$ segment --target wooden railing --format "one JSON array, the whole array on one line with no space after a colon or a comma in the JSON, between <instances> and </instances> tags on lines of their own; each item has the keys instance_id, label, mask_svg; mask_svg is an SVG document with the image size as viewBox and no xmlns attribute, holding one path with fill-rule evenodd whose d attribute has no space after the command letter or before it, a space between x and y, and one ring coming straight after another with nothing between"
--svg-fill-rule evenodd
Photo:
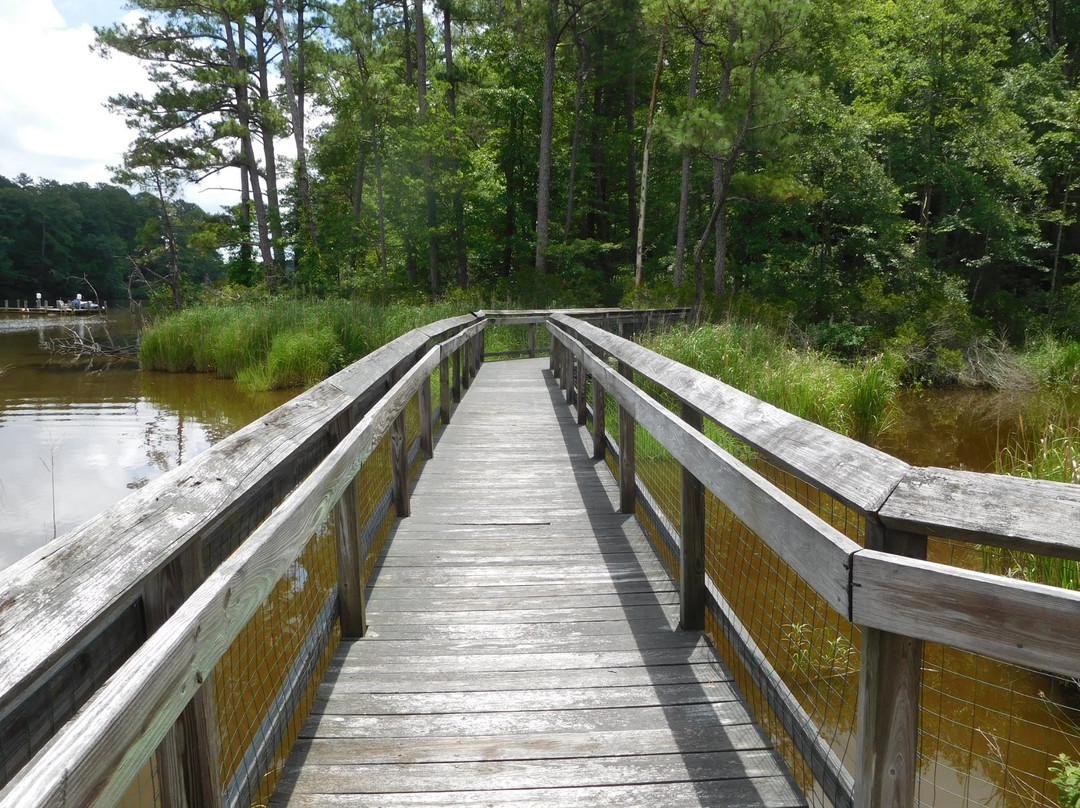
<instances>
[{"instance_id":1,"label":"wooden railing","mask_svg":"<svg viewBox=\"0 0 1080 808\"><path fill-rule=\"evenodd\" d=\"M923 641L931 641L1067 677L1080 675L1080 593L925 561L928 535L1069 559L1080 559L1080 486L942 469L913 468L895 458L781 411L707 376L570 316L551 317L553 367L584 425L589 409L586 380L591 377L595 451L598 458L609 448L617 453L622 511L634 513L636 497L650 497L635 474L635 423L661 444L683 469L679 525L665 528L663 516L655 520L678 561L683 627L702 628L707 608L721 624L825 796L836 806L913 806L915 801L919 699ZM862 629L857 718L858 744L853 776L843 765L704 571L705 542L703 492L710 491L841 616ZM865 518L865 546L848 538L706 437L701 430L707 419L791 474L834 497ZM619 407L618 443L604 431L605 396L615 398ZM676 406L664 406L634 383L635 377L665 392Z\"/></svg>"},{"instance_id":2,"label":"wooden railing","mask_svg":"<svg viewBox=\"0 0 1080 808\"><path fill-rule=\"evenodd\" d=\"M552 312L483 312L437 322L400 337L140 490L114 507L0 573L0 805L9 808L38 805L115 804L154 757L157 801L165 806L238 804L258 786L276 747L260 729L228 782L223 781L214 700L214 669L320 528L333 518L336 580L298 647L280 692L261 695L272 707L256 721L289 723L284 705L296 703L324 654L338 618L343 637L363 636L365 572L378 550L371 537L388 513L408 516L410 451L431 457L434 424L449 422L452 410L484 359L484 330L492 323L543 323ZM392 455L384 495L365 520L359 513L357 475L385 435ZM637 327L684 312L575 311L601 322ZM406 436L405 407L419 410L419 434L413 442Z\"/></svg>"},{"instance_id":3,"label":"wooden railing","mask_svg":"<svg viewBox=\"0 0 1080 808\"><path fill-rule=\"evenodd\" d=\"M678 561L682 625L691 629L718 620L829 801L838 806L913 806L921 648L927 639L1070 677L1080 671L1080 594L925 561L927 535L1080 559L1080 490L1073 486L934 469L920 469L796 418L600 328L633 330L682 312L595 312L485 312L442 321L403 336L161 478L70 534L0 573L0 807L116 803L154 760L158 805L239 805L268 770L279 736L258 734L227 781L222 774L213 694L218 663L328 519L333 522L333 582L320 597L278 691L264 696L272 708L255 723L289 722L285 705L296 704L332 645L334 624L344 637L363 635L365 572L379 548L373 536L389 514L408 515L410 452L431 456L435 424L446 421L485 357L485 330L494 324L533 326L547 321L552 340L551 363L583 423L593 414L595 454L616 454L623 511L631 512L650 495L635 473L635 430L645 430L670 452L682 470L678 526L656 519ZM852 772L839 759L705 571L705 492L720 499L844 619L862 627L858 756ZM865 517L865 539L856 543L795 501L705 436L710 422ZM361 514L357 481L388 441L388 471L363 485L386 494ZM608 396L620 406L617 427L609 436L604 427ZM420 415L415 441L404 420L412 410ZM645 393L643 385L664 391L674 408Z\"/></svg>"}]
</instances>

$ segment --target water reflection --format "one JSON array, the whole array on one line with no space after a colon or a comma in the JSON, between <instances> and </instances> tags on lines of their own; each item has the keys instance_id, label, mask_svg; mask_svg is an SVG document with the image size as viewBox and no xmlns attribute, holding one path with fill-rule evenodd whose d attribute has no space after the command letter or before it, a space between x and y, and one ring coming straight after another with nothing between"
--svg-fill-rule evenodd
<instances>
[{"instance_id":1,"label":"water reflection","mask_svg":"<svg viewBox=\"0 0 1080 808\"><path fill-rule=\"evenodd\" d=\"M140 373L133 362L107 363L90 359L62 360L47 352L49 341L74 336L122 341L134 339L130 321L122 315L111 315L106 322L101 317L75 319L0 317L0 468L0 569L57 536L64 534L160 474L192 458L207 447L285 401L291 394L246 394L229 381L189 374Z\"/></svg>"},{"instance_id":2,"label":"water reflection","mask_svg":"<svg viewBox=\"0 0 1080 808\"><path fill-rule=\"evenodd\" d=\"M1029 438L1033 428L1038 434L1050 420L1075 420L1080 413L1080 392L1074 390L1051 392L998 392L982 390L903 390L899 395L890 427L876 442L877 447L914 465L961 469L983 472L995 470L995 460L999 452L1026 432Z\"/></svg>"}]
</instances>

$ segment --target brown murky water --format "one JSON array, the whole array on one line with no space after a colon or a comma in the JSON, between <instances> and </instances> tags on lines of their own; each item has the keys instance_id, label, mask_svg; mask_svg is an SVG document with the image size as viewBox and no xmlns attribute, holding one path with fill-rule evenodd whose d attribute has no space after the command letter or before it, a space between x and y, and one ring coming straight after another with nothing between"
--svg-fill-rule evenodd
<instances>
[{"instance_id":1,"label":"brown murky water","mask_svg":"<svg viewBox=\"0 0 1080 808\"><path fill-rule=\"evenodd\" d=\"M109 315L109 319L0 316L0 569L7 566L31 551L70 530L160 474L194 457L197 453L287 400L293 392L250 395L231 382L200 374L141 373L135 364L61 360L46 351L46 341L66 337L68 328L102 337L106 328L117 341L134 339L131 319L122 313Z\"/></svg>"}]
</instances>

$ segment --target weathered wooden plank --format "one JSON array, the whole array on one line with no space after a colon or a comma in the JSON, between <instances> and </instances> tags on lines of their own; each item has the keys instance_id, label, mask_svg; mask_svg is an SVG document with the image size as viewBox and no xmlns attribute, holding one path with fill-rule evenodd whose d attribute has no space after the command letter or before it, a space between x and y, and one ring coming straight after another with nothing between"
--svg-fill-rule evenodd
<instances>
[{"instance_id":1,"label":"weathered wooden plank","mask_svg":"<svg viewBox=\"0 0 1080 808\"><path fill-rule=\"evenodd\" d=\"M324 716L341 715L405 715L409 716L473 712L486 714L528 711L666 707L696 704L712 704L737 701L740 697L737 686L727 683L695 683L669 685L581 688L566 687L512 692L486 691L435 693L415 692L391 694L333 692L319 696L314 707Z\"/></svg>"},{"instance_id":2,"label":"weathered wooden plank","mask_svg":"<svg viewBox=\"0 0 1080 808\"><path fill-rule=\"evenodd\" d=\"M1070 677L1080 672L1080 634L1075 630L1080 621L1080 592L955 568L866 549L855 556L852 572L852 622L902 635L940 643L1033 668Z\"/></svg>"},{"instance_id":3,"label":"weathered wooden plank","mask_svg":"<svg viewBox=\"0 0 1080 808\"><path fill-rule=\"evenodd\" d=\"M602 733L593 732L571 733L553 732L496 736L364 739L303 739L296 747L306 762L318 765L347 765L357 763L441 763L523 759L536 760L565 757L579 758L641 755L643 751L663 754L758 750L771 748L771 744L757 726L752 724L730 726L720 730L714 725Z\"/></svg>"},{"instance_id":4,"label":"weathered wooden plank","mask_svg":"<svg viewBox=\"0 0 1080 808\"><path fill-rule=\"evenodd\" d=\"M733 680L731 672L717 661L707 662L644 666L566 668L557 670L477 671L439 671L437 683L440 692L445 693L497 690L507 692L562 688L636 687L695 683L728 682ZM333 675L320 686L320 693L393 693L402 694L430 692L433 685L432 676L406 672L386 672L376 676L359 675L358 669L348 676Z\"/></svg>"},{"instance_id":5,"label":"weathered wooden plank","mask_svg":"<svg viewBox=\"0 0 1080 808\"><path fill-rule=\"evenodd\" d=\"M750 779L782 776L784 772L772 751L747 750L735 752L716 752L537 760L466 762L468 763L311 765L285 773L286 788L315 790L319 793L382 793L473 790L480 782L489 790L513 788L555 788L623 785L628 782L649 783L695 782L702 780Z\"/></svg>"},{"instance_id":6,"label":"weathered wooden plank","mask_svg":"<svg viewBox=\"0 0 1080 808\"><path fill-rule=\"evenodd\" d=\"M271 802L272 808L315 804L327 808L388 808L395 805L404 808L442 808L465 805L487 808L536 808L557 805L561 808L638 808L651 805L679 808L686 806L722 806L726 808L803 808L807 803L787 776L779 776L731 781L708 781L687 783L641 784L600 787L545 789L510 789L499 791L477 791L371 794L318 794L310 799L294 792L285 783Z\"/></svg>"},{"instance_id":7,"label":"weathered wooden plank","mask_svg":"<svg viewBox=\"0 0 1080 808\"><path fill-rule=\"evenodd\" d=\"M609 733L646 730L671 730L672 726L708 726L721 733L730 727L750 724L754 722L744 703L734 701L678 705L667 707L652 706L586 710L549 710L490 713L467 712L426 715L326 715L311 713L301 733L305 737L336 738L396 738L455 737L463 740L477 736L566 732L573 733L592 732Z\"/></svg>"},{"instance_id":8,"label":"weathered wooden plank","mask_svg":"<svg viewBox=\"0 0 1080 808\"><path fill-rule=\"evenodd\" d=\"M1057 482L934 468L909 470L880 510L880 520L891 528L945 538L984 544L1027 552L1080 560L1080 486Z\"/></svg>"},{"instance_id":9,"label":"weathered wooden plank","mask_svg":"<svg viewBox=\"0 0 1080 808\"><path fill-rule=\"evenodd\" d=\"M418 602L415 596L406 590L377 589L369 601L369 608L373 610L427 613L426 605L435 613L450 613L456 611L550 608L554 598L540 591L505 588L500 593L493 593L487 588L479 597L475 591L460 587L446 587L434 592L427 592L422 602ZM608 593L578 593L558 596L558 605L586 615L598 609L631 607L659 602L664 604L677 603L677 591L673 584L661 590L656 588L633 591L622 590Z\"/></svg>"},{"instance_id":10,"label":"weathered wooden plank","mask_svg":"<svg viewBox=\"0 0 1080 808\"><path fill-rule=\"evenodd\" d=\"M579 320L553 314L552 321L576 337L604 350L672 393L778 464L863 513L876 511L909 468L905 463L891 456L774 407L706 375Z\"/></svg>"}]
</instances>

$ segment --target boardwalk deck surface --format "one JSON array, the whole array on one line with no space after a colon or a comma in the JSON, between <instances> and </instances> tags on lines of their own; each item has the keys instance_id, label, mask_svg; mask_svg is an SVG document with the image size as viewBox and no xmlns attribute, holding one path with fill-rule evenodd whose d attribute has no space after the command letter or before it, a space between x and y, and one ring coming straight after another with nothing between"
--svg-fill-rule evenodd
<instances>
[{"instance_id":1,"label":"boardwalk deck surface","mask_svg":"<svg viewBox=\"0 0 1080 808\"><path fill-rule=\"evenodd\" d=\"M679 631L677 594L634 519L617 513L618 491L606 469L589 458L570 409L561 405L545 359L484 364L414 488L411 517L398 523L373 583L369 604L369 636L341 644L271 806L651 806L792 807L806 805L781 760L747 711L736 684L700 633Z\"/></svg>"}]
</instances>

